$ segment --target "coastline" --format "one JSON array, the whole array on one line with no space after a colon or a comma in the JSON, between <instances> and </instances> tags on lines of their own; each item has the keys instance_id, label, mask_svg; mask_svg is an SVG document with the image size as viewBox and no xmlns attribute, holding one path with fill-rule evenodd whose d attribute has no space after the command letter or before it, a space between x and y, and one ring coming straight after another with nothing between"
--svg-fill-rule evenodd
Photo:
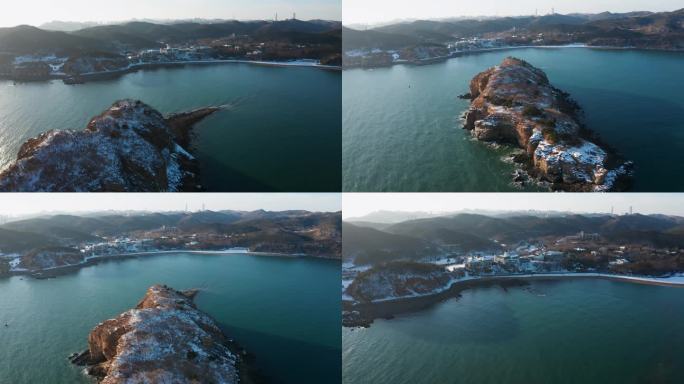
<instances>
[{"instance_id":1,"label":"coastline","mask_svg":"<svg viewBox=\"0 0 684 384\"><path fill-rule=\"evenodd\" d=\"M673 278L662 278L643 276L618 275L602 273L550 273L548 274L535 274L513 275L504 275L495 277L494 279L536 279L541 280L548 279L577 278L581 279L594 278L615 281L619 281L640 284L684 288L684 277L672 279Z\"/></svg>"},{"instance_id":2,"label":"coastline","mask_svg":"<svg viewBox=\"0 0 684 384\"><path fill-rule=\"evenodd\" d=\"M226 64L245 64L272 67L294 67L313 68L325 70L341 71L343 67L323 65L311 62L293 61L278 62L276 61L262 61L231 59L216 59L214 60L202 60L174 61L158 63L144 63L132 64L125 68L117 70L102 72L94 72L81 74L77 76L84 82L102 80L113 78L126 74L148 69L169 68L187 66L215 65ZM74 76L58 76L56 79L66 79Z\"/></svg>"},{"instance_id":3,"label":"coastline","mask_svg":"<svg viewBox=\"0 0 684 384\"><path fill-rule=\"evenodd\" d=\"M0 278L18 276L29 276L38 279L47 279L54 278L72 273L89 266L97 265L104 262L121 260L134 259L140 257L184 253L204 255L222 255L226 256L235 255L242 255L263 257L294 258L308 258L330 260L338 260L338 258L333 256L317 256L306 254L293 254L273 252L260 252L229 250L222 250L218 251L208 250L161 250L159 251L148 251L95 256L87 257L82 263L49 268L40 270L10 270L7 274L0 276Z\"/></svg>"},{"instance_id":4,"label":"coastline","mask_svg":"<svg viewBox=\"0 0 684 384\"><path fill-rule=\"evenodd\" d=\"M371 303L382 303L433 296L450 290L457 285L467 283L517 279L524 280L564 279L580 278L596 278L615 281L621 281L649 285L668 286L684 288L684 276L679 279L667 281L672 278L660 278L644 276L619 275L603 273L568 272L564 273L515 274L507 275L497 275L478 277L472 277L456 280L452 280L450 284L446 287L437 292L423 295L410 296L372 301Z\"/></svg>"},{"instance_id":5,"label":"coastline","mask_svg":"<svg viewBox=\"0 0 684 384\"><path fill-rule=\"evenodd\" d=\"M657 278L642 276L617 275L601 273L549 273L547 274L527 274L491 276L461 279L452 281L449 286L437 292L428 294L380 300L364 303L342 299L342 306L343 312L349 312L352 316L347 316L343 313L343 327L353 328L358 327L369 327L375 319L392 319L395 315L420 311L446 300L459 297L461 292L473 288L500 286L504 288L526 286L530 280L594 279L598 279L637 284L684 288L684 276L680 276L667 282L668 278Z\"/></svg>"},{"instance_id":6,"label":"coastline","mask_svg":"<svg viewBox=\"0 0 684 384\"><path fill-rule=\"evenodd\" d=\"M360 65L354 66L342 66L343 70L360 69L370 70L378 68L390 68L397 65L420 66L435 64L445 62L452 59L464 56L493 52L526 49L555 49L578 48L598 50L631 51L663 52L676 53L684 53L684 50L656 48L624 47L612 46L594 46L580 43L575 44L553 45L528 45L501 47L485 48L453 52L446 56L442 56L414 61L408 60L398 60L385 65L369 66L364 66Z\"/></svg>"},{"instance_id":7,"label":"coastline","mask_svg":"<svg viewBox=\"0 0 684 384\"><path fill-rule=\"evenodd\" d=\"M130 73L134 73L141 70L179 67L186 66L217 65L224 64L245 64L272 67L287 67L310 68L332 71L342 71L342 66L325 65L313 62L301 61L305 59L289 61L272 61L229 59L216 59L212 60L201 60L175 61L155 63L144 63L130 64L124 68L109 71L84 73L78 75L52 74L46 78L27 81L21 80L16 80L9 77L0 77L0 80L13 81L16 83L27 83L44 82L54 80L59 80L78 79L79 81L72 84L80 84L92 81L106 80L116 78Z\"/></svg>"}]
</instances>

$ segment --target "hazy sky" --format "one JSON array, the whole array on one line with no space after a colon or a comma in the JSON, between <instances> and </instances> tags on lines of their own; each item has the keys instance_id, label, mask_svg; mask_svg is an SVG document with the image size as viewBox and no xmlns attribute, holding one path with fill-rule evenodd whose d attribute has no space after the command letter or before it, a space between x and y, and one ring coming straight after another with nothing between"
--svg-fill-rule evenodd
<instances>
[{"instance_id":1,"label":"hazy sky","mask_svg":"<svg viewBox=\"0 0 684 384\"><path fill-rule=\"evenodd\" d=\"M272 19L277 11L280 18L291 17L294 11L301 20L320 19L341 20L341 0L114 0L23 0L13 1L5 0L0 13L0 27L15 26L20 24L39 25L52 20L69 21L117 21L135 19L182 19L193 18L222 19Z\"/></svg>"},{"instance_id":2,"label":"hazy sky","mask_svg":"<svg viewBox=\"0 0 684 384\"><path fill-rule=\"evenodd\" d=\"M462 16L505 16L534 14L536 8L540 14L550 13L552 6L556 13L573 13L578 12L597 13L605 11L617 12L640 11L671 11L684 7L683 0L534 0L410 0L344 0L343 19L344 24L369 24L400 19L429 19Z\"/></svg>"},{"instance_id":3,"label":"hazy sky","mask_svg":"<svg viewBox=\"0 0 684 384\"><path fill-rule=\"evenodd\" d=\"M9 193L0 195L0 215L8 215L12 216L45 212L80 212L114 210L157 211L183 211L187 202L189 210L194 211L201 209L203 202L208 210L241 210L248 211L261 209L275 211L286 210L337 211L341 209L340 194L327 194L235 193L220 194L208 193L168 193L164 194L154 193L90 193L70 194L48 193L34 193L22 194Z\"/></svg>"},{"instance_id":4,"label":"hazy sky","mask_svg":"<svg viewBox=\"0 0 684 384\"><path fill-rule=\"evenodd\" d=\"M615 209L615 213L625 213L632 205L635 213L649 214L658 213L684 216L684 194L609 193L455 193L451 194L429 193L390 193L368 194L346 193L343 197L343 219L356 218L378 210L414 212L450 212L462 210L548 210L559 211L609 213L612 205Z\"/></svg>"}]
</instances>

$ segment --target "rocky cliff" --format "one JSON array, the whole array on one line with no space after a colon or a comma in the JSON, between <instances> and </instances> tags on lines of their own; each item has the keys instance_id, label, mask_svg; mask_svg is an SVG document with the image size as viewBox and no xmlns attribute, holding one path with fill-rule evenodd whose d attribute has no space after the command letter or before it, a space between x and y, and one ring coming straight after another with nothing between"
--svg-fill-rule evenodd
<instances>
[{"instance_id":1,"label":"rocky cliff","mask_svg":"<svg viewBox=\"0 0 684 384\"><path fill-rule=\"evenodd\" d=\"M540 181L547 182L553 190L579 191L607 191L623 189L630 172L631 163L622 161L614 154L591 139L591 134L583 128L578 118L579 108L567 93L553 87L544 72L521 60L509 57L500 64L475 76L470 83L471 105L465 116L465 126L477 140L510 143L523 149L526 154L516 159L527 166L529 174Z\"/></svg>"},{"instance_id":2,"label":"rocky cliff","mask_svg":"<svg viewBox=\"0 0 684 384\"><path fill-rule=\"evenodd\" d=\"M430 264L397 261L379 265L360 273L348 287L346 293L358 302L369 302L389 300L422 296L436 293L448 288L452 280L452 276L443 267Z\"/></svg>"},{"instance_id":3,"label":"rocky cliff","mask_svg":"<svg viewBox=\"0 0 684 384\"><path fill-rule=\"evenodd\" d=\"M207 315L199 311L192 302L193 292L180 292L166 286L156 285L149 288L145 296L136 307L114 318L99 324L91 332L88 338L88 351L72 357L72 362L79 365L88 365L87 372L104 384L135 383L239 383L238 357L228 349L226 338L215 322Z\"/></svg>"},{"instance_id":4,"label":"rocky cliff","mask_svg":"<svg viewBox=\"0 0 684 384\"><path fill-rule=\"evenodd\" d=\"M57 268L80 264L84 262L85 258L84 254L77 249L66 247L44 247L27 252L21 256L18 267L30 271L39 271L47 269Z\"/></svg>"},{"instance_id":5,"label":"rocky cliff","mask_svg":"<svg viewBox=\"0 0 684 384\"><path fill-rule=\"evenodd\" d=\"M33 191L117 191L136 192L191 191L201 189L198 183L196 160L179 143L187 144L189 140L187 132L193 124L217 110L217 108L208 108L172 116L167 120L158 111L139 101L123 100L117 102L102 114L92 119L84 130L75 131L65 130L52 130L30 139L21 147L16 161L0 174L0 191L28 192Z\"/></svg>"}]
</instances>

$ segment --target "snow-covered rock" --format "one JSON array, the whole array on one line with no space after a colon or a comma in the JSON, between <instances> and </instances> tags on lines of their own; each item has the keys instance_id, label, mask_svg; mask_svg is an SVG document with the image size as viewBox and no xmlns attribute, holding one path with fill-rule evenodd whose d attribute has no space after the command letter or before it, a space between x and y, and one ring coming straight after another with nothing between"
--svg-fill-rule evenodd
<instances>
[{"instance_id":1,"label":"snow-covered rock","mask_svg":"<svg viewBox=\"0 0 684 384\"><path fill-rule=\"evenodd\" d=\"M178 144L187 141L187 131L191 125L218 109L209 108L176 115L166 119L157 111L140 101L123 100L117 102L102 114L92 119L84 130L48 131L23 143L16 161L0 173L0 191L108 191L147 192L193 190L197 189L196 160Z\"/></svg>"},{"instance_id":2,"label":"snow-covered rock","mask_svg":"<svg viewBox=\"0 0 684 384\"><path fill-rule=\"evenodd\" d=\"M135 308L96 326L89 335L87 351L72 358L73 363L88 365L87 372L105 384L140 383L217 383L230 384L239 382L238 356L231 352L227 345L227 339L213 319L196 308L192 301L193 293L184 293L165 286L156 285L149 288L145 296Z\"/></svg>"},{"instance_id":3,"label":"snow-covered rock","mask_svg":"<svg viewBox=\"0 0 684 384\"><path fill-rule=\"evenodd\" d=\"M551 183L554 189L573 191L607 191L620 189L624 184L618 181L630 175L631 163L622 161L615 155L591 141L583 131L577 117L579 108L566 93L553 87L543 71L521 60L508 57L501 64L475 76L470 84L471 104L466 114L465 128L478 140L493 142L507 142L526 150L532 173L540 179Z\"/></svg>"},{"instance_id":4,"label":"snow-covered rock","mask_svg":"<svg viewBox=\"0 0 684 384\"><path fill-rule=\"evenodd\" d=\"M450 287L452 280L452 276L444 267L431 264L408 262L392 262L376 266L359 274L345 290L345 294L360 302L375 302L422 296L438 293Z\"/></svg>"},{"instance_id":5,"label":"snow-covered rock","mask_svg":"<svg viewBox=\"0 0 684 384\"><path fill-rule=\"evenodd\" d=\"M26 253L11 264L14 270L38 271L81 264L85 261L84 255L76 249L65 247L47 247L45 248L36 249Z\"/></svg>"}]
</instances>

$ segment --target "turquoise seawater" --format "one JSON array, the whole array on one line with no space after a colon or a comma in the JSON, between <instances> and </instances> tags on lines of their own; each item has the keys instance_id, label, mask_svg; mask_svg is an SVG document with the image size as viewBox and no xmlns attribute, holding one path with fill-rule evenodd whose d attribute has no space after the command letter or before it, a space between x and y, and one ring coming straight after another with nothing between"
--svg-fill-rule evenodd
<instances>
[{"instance_id":1,"label":"turquoise seawater","mask_svg":"<svg viewBox=\"0 0 684 384\"><path fill-rule=\"evenodd\" d=\"M140 71L116 79L73 86L65 85L60 81L14 84L8 81L0 81L0 170L15 159L20 145L28 139L50 129L83 129L91 118L99 114L120 98L140 99L166 114L213 105L229 105L227 109L211 116L196 126L193 150L200 161L203 185L210 191L339 191L341 183L340 171L341 165L341 74L337 71L290 67L269 67L244 64L223 64L219 65L191 66Z\"/></svg>"},{"instance_id":2,"label":"turquoise seawater","mask_svg":"<svg viewBox=\"0 0 684 384\"><path fill-rule=\"evenodd\" d=\"M399 316L391 320L378 320L367 329L343 329L343 383L406 384L440 383L517 384L600 384L681 383L684 376L684 291L680 288L651 286L601 280L560 280L556 281L536 281L526 288L483 287L464 291L460 299L450 299L423 311Z\"/></svg>"},{"instance_id":3,"label":"turquoise seawater","mask_svg":"<svg viewBox=\"0 0 684 384\"><path fill-rule=\"evenodd\" d=\"M37 280L26 277L0 278L0 383L42 383L69 384L90 382L79 369L68 362L67 357L72 353L86 349L89 331L103 320L114 317L137 304L149 286L159 283L178 289L202 288L195 301L199 309L211 315L225 330L226 334L233 338L256 357L256 366L275 383L324 383L340 381L340 301L339 297L340 263L336 261L307 258L286 258L240 255L202 255L179 253L110 262L82 269L76 273L47 280Z\"/></svg>"},{"instance_id":4,"label":"turquoise seawater","mask_svg":"<svg viewBox=\"0 0 684 384\"><path fill-rule=\"evenodd\" d=\"M684 75L684 53L653 52L630 50L604 50L580 48L553 48L549 49L520 49L473 54L426 66L394 66L390 68L346 70L343 75L343 190L351 191L518 191L510 184L513 165L499 161L508 152L504 149L493 150L481 143L472 141L459 118L470 102L456 98L468 91L470 81L474 75L501 62L507 56L519 57L544 70L553 85L568 92L583 107L585 123L611 146L637 165L633 191L684 191L684 179L677 176L684 172Z\"/></svg>"}]
</instances>

